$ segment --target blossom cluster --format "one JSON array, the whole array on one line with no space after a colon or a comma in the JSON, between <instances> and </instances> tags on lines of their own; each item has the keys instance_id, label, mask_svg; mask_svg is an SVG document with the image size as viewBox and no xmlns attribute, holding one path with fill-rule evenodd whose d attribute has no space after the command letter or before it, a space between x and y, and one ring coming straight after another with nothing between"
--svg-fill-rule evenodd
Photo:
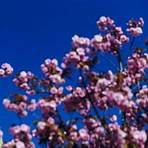
<instances>
[{"instance_id":1,"label":"blossom cluster","mask_svg":"<svg viewBox=\"0 0 148 148\"><path fill-rule=\"evenodd\" d=\"M148 54L146 53L143 55L141 55L137 53L136 53L131 56L133 57L129 57L128 60L128 74L132 80L132 81L136 83L137 82L142 79L142 78L144 74L145 69L148 68L148 63L147 65L148 61Z\"/></svg>"},{"instance_id":2,"label":"blossom cluster","mask_svg":"<svg viewBox=\"0 0 148 148\"><path fill-rule=\"evenodd\" d=\"M34 74L29 71L29 72L22 71L16 76L17 77L13 79L13 82L19 87L24 90L29 94L34 94L35 93L34 88L34 83L36 80L35 76L34 75Z\"/></svg>"},{"instance_id":3,"label":"blossom cluster","mask_svg":"<svg viewBox=\"0 0 148 148\"><path fill-rule=\"evenodd\" d=\"M50 82L58 84L59 83L63 83L64 81L64 79L62 77L62 70L59 66L58 68L58 61L55 59L49 60L51 59L46 59L42 65L41 63L41 69L45 76L46 77L50 80Z\"/></svg>"},{"instance_id":4,"label":"blossom cluster","mask_svg":"<svg viewBox=\"0 0 148 148\"><path fill-rule=\"evenodd\" d=\"M48 147L66 147L75 148L79 147L94 148L136 148L148 148L148 131L147 127L148 123L148 89L147 84L148 54L141 50L140 52L134 47L135 50L126 49L125 43L128 43L133 46L134 45L129 42L131 38L130 36L137 37L143 33L142 29L143 29L144 22L142 18L138 20L131 19L127 24L126 32L120 27L116 25L114 20L109 17L102 16L97 22L97 25L100 30L100 33L96 34L91 38L83 37L76 35L72 38L72 48L63 58L63 60L60 67L56 59L46 59L41 65L41 70L43 73L43 77L39 78L31 72L22 71L17 74L13 81L15 85L25 91L25 96L18 93L12 95L3 100L3 105L10 111L16 112L18 116L22 117L27 116L29 112L34 112L34 114L38 114L39 117L34 117L33 126L32 128L24 123L10 127L10 131L13 137L12 140L3 141L2 147L7 148L15 147L18 148L33 148L37 145ZM109 54L116 59L117 63L113 63L107 56L106 60L115 67L116 71L112 71L112 67L108 67L108 71L101 71L100 69L103 64L100 54L104 55ZM13 69L9 64L4 64L0 72L0 76L6 76L12 73ZM122 57L125 51L130 54L125 58ZM5 134L0 131L0 138L4 138ZM34 139L38 140L33 144ZM126 63L122 59L127 59ZM32 95L35 99L32 99Z\"/></svg>"},{"instance_id":5,"label":"blossom cluster","mask_svg":"<svg viewBox=\"0 0 148 148\"><path fill-rule=\"evenodd\" d=\"M128 27L127 30L131 35L135 37L141 35L143 33L142 28L144 24L144 22L143 18L138 19L140 20L132 20L134 19L129 20L128 24L127 22Z\"/></svg>"},{"instance_id":6,"label":"blossom cluster","mask_svg":"<svg viewBox=\"0 0 148 148\"><path fill-rule=\"evenodd\" d=\"M20 125L14 126L10 128L10 132L13 136L15 138L10 141L4 144L3 143L3 148L9 148L13 147L20 148L27 148L25 147L30 148L35 148L34 144L31 142L32 138L32 136L30 132L30 127L28 125L24 124Z\"/></svg>"},{"instance_id":7,"label":"blossom cluster","mask_svg":"<svg viewBox=\"0 0 148 148\"><path fill-rule=\"evenodd\" d=\"M27 116L28 112L29 111L33 111L35 110L37 106L36 101L37 100L33 99L29 101L27 96L25 95L14 94L11 98L12 99L6 98L3 100L3 104L5 107L6 108L10 111L16 112L19 116Z\"/></svg>"},{"instance_id":8,"label":"blossom cluster","mask_svg":"<svg viewBox=\"0 0 148 148\"><path fill-rule=\"evenodd\" d=\"M120 48L123 44L128 42L129 40L129 39L124 33L121 27L116 26L114 22L111 18L107 17L101 17L97 23L98 27L103 31L105 31L105 35L103 34L95 35L93 39L92 37L91 44L91 46L96 49L99 50L107 52L111 52L110 51L116 54L117 52L118 54L118 48Z\"/></svg>"},{"instance_id":9,"label":"blossom cluster","mask_svg":"<svg viewBox=\"0 0 148 148\"><path fill-rule=\"evenodd\" d=\"M13 69L11 65L7 63L3 63L1 66L0 71L0 77L5 77L11 75L13 73Z\"/></svg>"}]
</instances>

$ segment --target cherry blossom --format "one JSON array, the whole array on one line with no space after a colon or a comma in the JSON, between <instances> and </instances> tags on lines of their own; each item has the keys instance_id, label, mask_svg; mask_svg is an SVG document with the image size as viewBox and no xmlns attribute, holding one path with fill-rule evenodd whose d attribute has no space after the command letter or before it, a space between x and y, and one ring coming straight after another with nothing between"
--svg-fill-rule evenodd
<instances>
[{"instance_id":1,"label":"cherry blossom","mask_svg":"<svg viewBox=\"0 0 148 148\"><path fill-rule=\"evenodd\" d=\"M13 73L13 69L11 65L7 63L3 63L1 66L0 71L0 77L5 77L11 75Z\"/></svg>"},{"instance_id":2,"label":"cherry blossom","mask_svg":"<svg viewBox=\"0 0 148 148\"><path fill-rule=\"evenodd\" d=\"M22 123L16 123L10 127L11 139L5 141L5 134L0 129L0 138L3 142L1 147L8 148L14 147L19 148L32 148L40 146L43 147L70 147L75 148L79 147L96 148L135 148L147 148L148 144L148 132L147 128L148 122L148 89L147 84L148 80L147 76L148 62L148 54L146 53L140 48L133 47L133 42L130 36L137 37L143 33L143 28L144 22L142 18L138 20L131 19L127 24L127 28L126 31L121 27L117 25L113 19L109 17L103 16L96 22L100 32L89 38L87 37L75 35L72 38L72 46L70 51L65 54L61 63L58 62L55 58L51 59L48 58L44 60L40 67L43 74L40 78L30 71L22 71L17 73L13 80L14 84L20 89L18 93L14 93L4 98L3 103L4 107L8 110L16 113ZM1 66L0 73L1 77L9 76L13 72L13 68L9 64L5 63ZM32 115L32 125L27 125L24 118ZM109 64L106 70L102 71L104 59ZM124 56L124 52L128 53L126 59ZM123 45L129 44L130 48ZM106 55L110 55L113 58L111 59Z\"/></svg>"}]
</instances>

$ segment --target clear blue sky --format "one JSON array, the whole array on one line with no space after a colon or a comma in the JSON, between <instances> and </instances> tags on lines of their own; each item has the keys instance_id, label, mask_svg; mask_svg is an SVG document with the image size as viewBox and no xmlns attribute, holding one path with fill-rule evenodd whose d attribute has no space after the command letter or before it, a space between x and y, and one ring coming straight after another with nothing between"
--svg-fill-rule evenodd
<instances>
[{"instance_id":1,"label":"clear blue sky","mask_svg":"<svg viewBox=\"0 0 148 148\"><path fill-rule=\"evenodd\" d=\"M7 62L13 65L15 69L15 72L23 70L30 70L39 75L40 65L46 57L50 58L55 57L62 61L62 56L70 49L71 45L71 37L75 34L77 34L90 37L97 33L98 31L96 24L97 18L103 15L113 17L117 23L117 24L122 25L126 23L126 21L132 17L137 18L142 16L145 20L144 33L142 40L148 36L148 0L1 0L0 3L0 63ZM11 122L16 120L15 116L11 113L6 111L0 103L0 126L6 131ZM0 79L0 102L2 102L3 97L14 91L16 88L11 82L11 77L4 80ZM139 43L143 43L140 40Z\"/></svg>"}]
</instances>

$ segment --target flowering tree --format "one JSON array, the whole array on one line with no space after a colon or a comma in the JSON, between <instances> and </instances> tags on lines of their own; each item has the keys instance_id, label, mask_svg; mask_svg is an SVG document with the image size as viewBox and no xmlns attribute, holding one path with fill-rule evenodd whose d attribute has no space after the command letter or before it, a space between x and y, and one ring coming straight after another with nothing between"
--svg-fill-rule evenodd
<instances>
[{"instance_id":1,"label":"flowering tree","mask_svg":"<svg viewBox=\"0 0 148 148\"><path fill-rule=\"evenodd\" d=\"M56 59L46 59L42 65L41 63L41 69L43 73L43 77L39 79L36 75L29 71L20 71L12 81L22 90L24 90L24 94L16 93L3 100L3 105L10 111L15 112L21 118L25 118L31 111L40 116L38 117L34 116L33 126L27 124L22 122L17 125L10 127L10 132L14 138L9 141L2 140L3 135L2 131L0 132L1 142L1 146L4 148L33 148L37 146L46 147L60 147L75 148L79 147L90 148L148 148L148 90L147 86L148 80L146 77L146 70L148 67L148 55L140 48L133 48L133 45L135 38L142 34L142 29L144 22L142 18L138 20L131 19L127 24L127 29L126 29L128 36L123 32L122 28L117 26L111 18L107 17L102 17L96 22L101 32L90 39L76 35L72 39L72 47L69 53L66 54L60 67ZM13 72L13 68L8 64L6 63L1 66L0 72L0 76L4 77L9 75ZM99 70L101 62L104 57L112 66L106 71L101 71ZM128 52L128 58L123 58L124 52ZM112 59L107 58L108 54L112 55ZM122 45L129 43L129 47ZM116 59L116 63L113 62L113 58ZM68 119L63 117L68 115ZM37 139L36 143L33 139Z\"/></svg>"}]
</instances>

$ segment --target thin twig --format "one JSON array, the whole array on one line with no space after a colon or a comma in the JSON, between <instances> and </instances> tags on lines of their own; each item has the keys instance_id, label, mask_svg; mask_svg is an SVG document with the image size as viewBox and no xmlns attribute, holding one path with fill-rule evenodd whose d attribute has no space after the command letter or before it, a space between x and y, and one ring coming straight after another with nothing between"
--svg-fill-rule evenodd
<instances>
[{"instance_id":1,"label":"thin twig","mask_svg":"<svg viewBox=\"0 0 148 148\"><path fill-rule=\"evenodd\" d=\"M91 104L94 111L98 119L102 119L101 118L92 100L91 101L91 97L89 93L87 91L87 98ZM84 77L80 69L80 74L82 78L82 84L86 89L86 85Z\"/></svg>"}]
</instances>

